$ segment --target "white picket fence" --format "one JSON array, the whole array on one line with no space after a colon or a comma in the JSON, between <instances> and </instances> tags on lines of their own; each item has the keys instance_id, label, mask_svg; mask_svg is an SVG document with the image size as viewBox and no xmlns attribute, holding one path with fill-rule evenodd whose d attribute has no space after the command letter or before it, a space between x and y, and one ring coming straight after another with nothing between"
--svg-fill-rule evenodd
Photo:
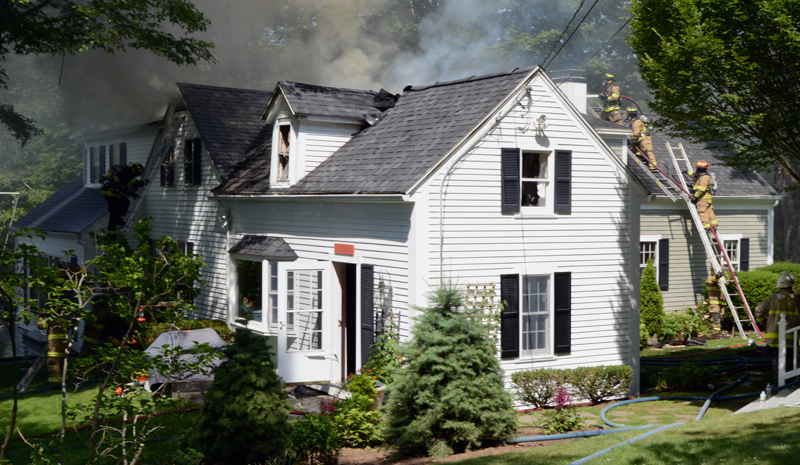
<instances>
[{"instance_id":1,"label":"white picket fence","mask_svg":"<svg viewBox=\"0 0 800 465\"><path fill-rule=\"evenodd\" d=\"M798 350L798 335L800 332L800 326L788 329L786 328L787 324L785 317L785 313L781 313L779 323L779 354L778 358L779 378L779 385L782 386L786 384L786 379L800 375L800 369L797 362ZM792 369L787 371L786 363L787 339L787 335L791 335L791 342L793 351L792 364Z\"/></svg>"}]
</instances>

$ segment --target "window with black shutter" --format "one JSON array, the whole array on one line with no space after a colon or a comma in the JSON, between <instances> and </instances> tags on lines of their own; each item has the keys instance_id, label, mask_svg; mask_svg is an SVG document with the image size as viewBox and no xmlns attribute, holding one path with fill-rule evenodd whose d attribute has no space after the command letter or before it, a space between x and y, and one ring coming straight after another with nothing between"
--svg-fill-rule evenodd
<instances>
[{"instance_id":1,"label":"window with black shutter","mask_svg":"<svg viewBox=\"0 0 800 465\"><path fill-rule=\"evenodd\" d=\"M167 187L171 187L175 185L175 170L174 172L175 156L174 147L168 151L165 157L164 161L161 166L161 171L160 182L161 186Z\"/></svg>"},{"instance_id":2,"label":"window with black shutter","mask_svg":"<svg viewBox=\"0 0 800 465\"><path fill-rule=\"evenodd\" d=\"M741 238L740 241L739 271L749 271L749 238Z\"/></svg>"},{"instance_id":3,"label":"window with black shutter","mask_svg":"<svg viewBox=\"0 0 800 465\"><path fill-rule=\"evenodd\" d=\"M519 307L520 301L519 284L520 276L517 274L510 274L506 275L501 275L501 299L503 307L500 324L501 326L501 358L515 358L519 357L520 326L520 318Z\"/></svg>"},{"instance_id":4,"label":"window with black shutter","mask_svg":"<svg viewBox=\"0 0 800 465\"><path fill-rule=\"evenodd\" d=\"M571 182L572 166L572 151L568 150L555 150L555 196L554 211L557 213L571 213L571 198L572 186Z\"/></svg>"},{"instance_id":5,"label":"window with black shutter","mask_svg":"<svg viewBox=\"0 0 800 465\"><path fill-rule=\"evenodd\" d=\"M519 148L501 148L501 212L506 213L515 213L520 211L521 200L520 187L520 154L521 152Z\"/></svg>"},{"instance_id":6,"label":"window with black shutter","mask_svg":"<svg viewBox=\"0 0 800 465\"><path fill-rule=\"evenodd\" d=\"M374 265L361 264L361 310L360 308L361 324L360 331L361 337L361 345L360 349L362 366L368 362L370 358L375 336L374 331Z\"/></svg>"},{"instance_id":7,"label":"window with black shutter","mask_svg":"<svg viewBox=\"0 0 800 465\"><path fill-rule=\"evenodd\" d=\"M99 166L97 163L97 159L95 151L95 147L89 147L89 155L90 177L90 182L93 183L97 182L99 178L98 176Z\"/></svg>"},{"instance_id":8,"label":"window with black shutter","mask_svg":"<svg viewBox=\"0 0 800 465\"><path fill-rule=\"evenodd\" d=\"M554 354L563 354L570 353L571 349L571 272L556 272L554 276Z\"/></svg>"}]
</instances>

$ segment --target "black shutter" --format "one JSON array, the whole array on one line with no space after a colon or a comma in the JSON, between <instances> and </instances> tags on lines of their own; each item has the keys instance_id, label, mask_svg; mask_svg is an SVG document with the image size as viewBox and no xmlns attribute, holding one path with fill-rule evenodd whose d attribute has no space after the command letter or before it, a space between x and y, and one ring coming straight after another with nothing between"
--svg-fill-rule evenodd
<instances>
[{"instance_id":1,"label":"black shutter","mask_svg":"<svg viewBox=\"0 0 800 465\"><path fill-rule=\"evenodd\" d=\"M194 254L194 243L192 242L186 242L186 247L185 254L189 256L193 256Z\"/></svg>"},{"instance_id":2,"label":"black shutter","mask_svg":"<svg viewBox=\"0 0 800 465\"><path fill-rule=\"evenodd\" d=\"M371 354L371 350L374 343L374 265L361 264L361 271L361 349L361 366L365 365L369 361Z\"/></svg>"},{"instance_id":3,"label":"black shutter","mask_svg":"<svg viewBox=\"0 0 800 465\"><path fill-rule=\"evenodd\" d=\"M98 175L99 176L103 176L107 169L106 166L106 147L104 146L100 146L99 149L99 161L100 169Z\"/></svg>"},{"instance_id":4,"label":"black shutter","mask_svg":"<svg viewBox=\"0 0 800 465\"><path fill-rule=\"evenodd\" d=\"M123 142L119 144L119 162L120 166L124 166L127 165L127 144Z\"/></svg>"},{"instance_id":5,"label":"black shutter","mask_svg":"<svg viewBox=\"0 0 800 465\"><path fill-rule=\"evenodd\" d=\"M506 213L520 212L521 197L520 174L520 148L501 148L501 212Z\"/></svg>"},{"instance_id":6,"label":"black shutter","mask_svg":"<svg viewBox=\"0 0 800 465\"><path fill-rule=\"evenodd\" d=\"M167 169L166 165L162 164L160 167L160 185L163 186L167 186Z\"/></svg>"},{"instance_id":7,"label":"black shutter","mask_svg":"<svg viewBox=\"0 0 800 465\"><path fill-rule=\"evenodd\" d=\"M193 139L192 170L193 168L192 181L193 185L201 185L201 152L202 144L200 138Z\"/></svg>"},{"instance_id":8,"label":"black shutter","mask_svg":"<svg viewBox=\"0 0 800 465\"><path fill-rule=\"evenodd\" d=\"M89 152L90 177L90 182L93 182L92 183L97 181L97 176L95 164L95 154L94 147L90 147Z\"/></svg>"},{"instance_id":9,"label":"black shutter","mask_svg":"<svg viewBox=\"0 0 800 465\"><path fill-rule=\"evenodd\" d=\"M554 304L555 308L554 323L554 354L565 354L571 352L571 272L558 272L554 274Z\"/></svg>"},{"instance_id":10,"label":"black shutter","mask_svg":"<svg viewBox=\"0 0 800 465\"><path fill-rule=\"evenodd\" d=\"M658 242L658 284L661 291L669 291L669 239L660 239Z\"/></svg>"},{"instance_id":11,"label":"black shutter","mask_svg":"<svg viewBox=\"0 0 800 465\"><path fill-rule=\"evenodd\" d=\"M116 164L114 158L114 146L115 145L111 144L108 147L108 152L109 168L115 165Z\"/></svg>"},{"instance_id":12,"label":"black shutter","mask_svg":"<svg viewBox=\"0 0 800 465\"><path fill-rule=\"evenodd\" d=\"M520 322L520 314L519 309L520 305L519 278L519 274L510 274L508 275L501 275L501 300L503 304L503 310L501 314L501 358L515 358L519 357Z\"/></svg>"},{"instance_id":13,"label":"black shutter","mask_svg":"<svg viewBox=\"0 0 800 465\"><path fill-rule=\"evenodd\" d=\"M740 241L739 267L739 271L749 271L749 238L741 238Z\"/></svg>"},{"instance_id":14,"label":"black shutter","mask_svg":"<svg viewBox=\"0 0 800 465\"><path fill-rule=\"evenodd\" d=\"M572 150L555 150L555 196L554 211L557 213L571 213L571 192Z\"/></svg>"}]
</instances>

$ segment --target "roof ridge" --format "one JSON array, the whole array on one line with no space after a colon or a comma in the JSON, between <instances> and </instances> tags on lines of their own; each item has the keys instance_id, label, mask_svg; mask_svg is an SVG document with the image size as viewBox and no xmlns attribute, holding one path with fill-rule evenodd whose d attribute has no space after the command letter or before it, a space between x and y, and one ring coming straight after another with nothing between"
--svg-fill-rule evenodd
<instances>
[{"instance_id":1,"label":"roof ridge","mask_svg":"<svg viewBox=\"0 0 800 465\"><path fill-rule=\"evenodd\" d=\"M376 91L372 90L362 89L357 89L338 87L320 85L301 82L295 81L290 81L282 80L277 83L280 85L285 83L286 84L299 85L317 87L325 89L334 90L345 92L362 93L367 93L375 95Z\"/></svg>"},{"instance_id":2,"label":"roof ridge","mask_svg":"<svg viewBox=\"0 0 800 465\"><path fill-rule=\"evenodd\" d=\"M502 76L506 76L514 74L526 74L536 68L536 65L522 68L516 68L509 70L488 74L468 77L455 80L438 82L432 84L420 86L412 86L406 91L420 91L435 87L441 87L488 79Z\"/></svg>"},{"instance_id":3,"label":"roof ridge","mask_svg":"<svg viewBox=\"0 0 800 465\"><path fill-rule=\"evenodd\" d=\"M191 83L183 82L176 82L176 86L185 86L199 88L213 89L229 91L247 92L266 93L272 93L268 90L256 89L250 89L231 87L200 84Z\"/></svg>"}]
</instances>

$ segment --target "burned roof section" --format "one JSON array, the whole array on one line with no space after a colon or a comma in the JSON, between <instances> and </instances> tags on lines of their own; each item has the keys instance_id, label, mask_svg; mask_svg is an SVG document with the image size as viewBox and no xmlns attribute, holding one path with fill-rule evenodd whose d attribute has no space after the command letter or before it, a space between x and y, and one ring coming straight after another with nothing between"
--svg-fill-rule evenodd
<instances>
[{"instance_id":1,"label":"burned roof section","mask_svg":"<svg viewBox=\"0 0 800 465\"><path fill-rule=\"evenodd\" d=\"M350 194L357 193L373 193L382 194L405 193L487 116L534 68L532 67L407 89L393 107L385 111L378 123L361 131L314 170L292 187L281 191L288 193Z\"/></svg>"},{"instance_id":2,"label":"burned roof section","mask_svg":"<svg viewBox=\"0 0 800 465\"><path fill-rule=\"evenodd\" d=\"M278 84L295 115L307 115L334 117L359 120L365 120L370 116L377 117L380 113L393 105L398 98L383 89L379 92L321 86L281 80Z\"/></svg>"},{"instance_id":3,"label":"burned roof section","mask_svg":"<svg viewBox=\"0 0 800 465\"><path fill-rule=\"evenodd\" d=\"M107 212L107 205L99 189L85 188L82 176L78 176L65 186L29 212L23 217L13 224L14 228L32 228L50 232L67 233L79 233L83 232L104 216Z\"/></svg>"},{"instance_id":4,"label":"burned roof section","mask_svg":"<svg viewBox=\"0 0 800 465\"><path fill-rule=\"evenodd\" d=\"M183 83L177 83L178 87L203 142L220 176L224 182L235 167L235 163L243 158L250 148L252 142L259 134L264 124L261 117L272 93L268 91L241 89Z\"/></svg>"}]
</instances>

